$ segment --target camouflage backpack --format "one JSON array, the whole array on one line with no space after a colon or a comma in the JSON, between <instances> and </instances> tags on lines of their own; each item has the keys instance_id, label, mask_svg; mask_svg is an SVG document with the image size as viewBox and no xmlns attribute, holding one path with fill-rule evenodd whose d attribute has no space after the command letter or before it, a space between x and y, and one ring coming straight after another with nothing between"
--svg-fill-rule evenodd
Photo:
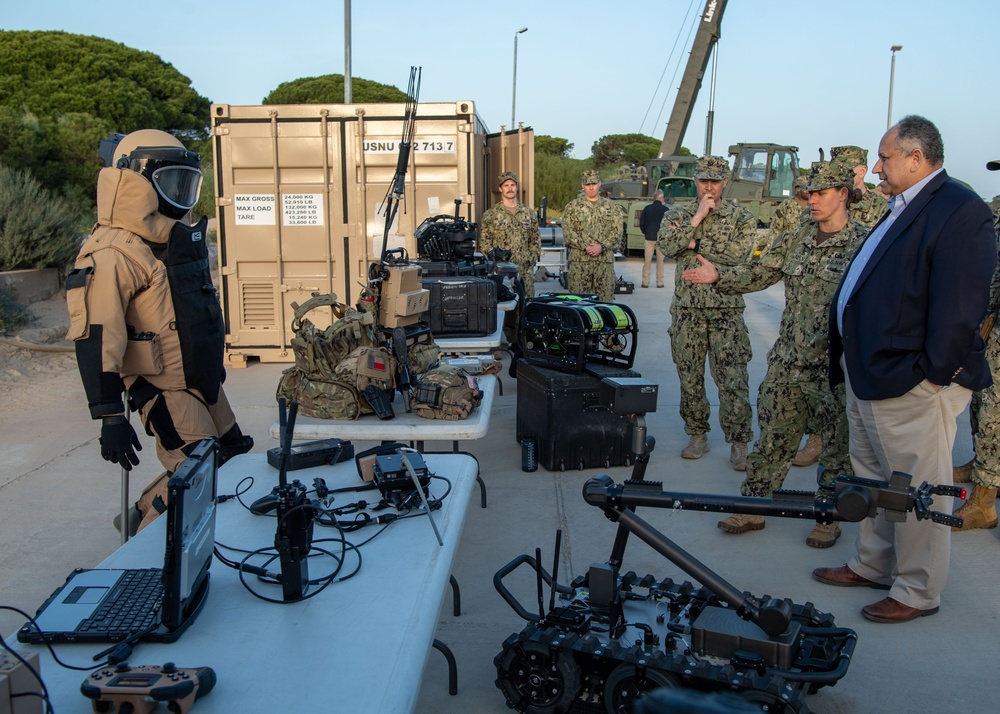
<instances>
[{"instance_id":1,"label":"camouflage backpack","mask_svg":"<svg viewBox=\"0 0 1000 714\"><path fill-rule=\"evenodd\" d=\"M328 419L354 420L362 414L362 405L364 401L354 385L346 382L328 381L313 379L296 366L284 371L276 391L276 397L284 397L287 401L297 400L299 413L305 416Z\"/></svg>"},{"instance_id":2,"label":"camouflage backpack","mask_svg":"<svg viewBox=\"0 0 1000 714\"><path fill-rule=\"evenodd\" d=\"M367 386L374 385L384 390L391 399L395 389L397 362L395 357L382 347L358 347L337 365L334 372L335 382L353 385L359 395L363 395ZM362 398L360 402L360 414L371 414L375 411L370 407L366 399Z\"/></svg>"},{"instance_id":3,"label":"camouflage backpack","mask_svg":"<svg viewBox=\"0 0 1000 714\"><path fill-rule=\"evenodd\" d=\"M336 302L336 295L314 293L312 298L301 305L293 302L294 318L292 324L295 334L290 343L294 353L296 365L283 372L276 391L278 396L299 402L299 412L306 416L329 419L357 419L362 413L371 412L357 387L356 360L353 378L344 377L349 371L342 369L338 374L338 366L360 347L369 347L373 344L374 324L373 316ZM318 329L305 315L312 310L324 306L329 306L336 320L326 329Z\"/></svg>"},{"instance_id":4,"label":"camouflage backpack","mask_svg":"<svg viewBox=\"0 0 1000 714\"><path fill-rule=\"evenodd\" d=\"M467 418L475 407L481 402L483 394L475 378L462 369L444 366L429 370L417 380L412 407L417 416L433 419L462 420Z\"/></svg>"},{"instance_id":5,"label":"camouflage backpack","mask_svg":"<svg viewBox=\"0 0 1000 714\"><path fill-rule=\"evenodd\" d=\"M357 348L374 345L374 316L368 312L363 312L337 302L335 294L314 294L312 298L301 305L293 302L294 317L292 323L295 335L290 341L297 367L312 378L323 380L332 380L338 364ZM322 306L330 307L334 320L330 326L324 329L317 328L305 315L311 311Z\"/></svg>"},{"instance_id":6,"label":"camouflage backpack","mask_svg":"<svg viewBox=\"0 0 1000 714\"><path fill-rule=\"evenodd\" d=\"M440 363L440 349L434 342L421 342L409 347L407 352L406 363L410 373L411 377L417 377L434 368L438 367Z\"/></svg>"}]
</instances>

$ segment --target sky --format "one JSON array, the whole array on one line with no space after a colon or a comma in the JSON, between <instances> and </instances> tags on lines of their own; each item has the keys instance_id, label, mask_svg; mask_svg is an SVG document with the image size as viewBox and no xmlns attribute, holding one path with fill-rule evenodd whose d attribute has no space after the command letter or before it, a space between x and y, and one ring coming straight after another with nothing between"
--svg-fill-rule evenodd
<instances>
[{"instance_id":1,"label":"sky","mask_svg":"<svg viewBox=\"0 0 1000 714\"><path fill-rule=\"evenodd\" d=\"M1000 3L990 0L839 0L728 0L721 26L711 153L725 155L730 144L746 140L797 145L802 166L819 158L819 148L853 143L869 150L871 167L887 121L892 45L902 45L895 62L892 118L919 113L937 124L944 139L946 169L988 199L1000 194L1000 172L987 172L985 162L999 158L1000 74ZM690 48L692 18L702 10L705 0L660 0L659 4L626 5L588 0L543 0L523 5L462 0L353 0L351 4L351 75L406 88L410 66L422 67L420 102L473 101L483 122L493 133L511 125L515 33L523 26L529 30L517 36L516 120L540 133L570 140L575 158L587 158L592 144L604 135L640 132L661 139ZM160 56L189 78L194 89L215 103L254 105L283 81L345 71L345 0L306 0L278 3L256 0L156 3L97 0L36 0L7 3L0 16L0 29L55 30L107 38ZM711 80L710 63L683 144L695 154L704 153Z\"/></svg>"}]
</instances>

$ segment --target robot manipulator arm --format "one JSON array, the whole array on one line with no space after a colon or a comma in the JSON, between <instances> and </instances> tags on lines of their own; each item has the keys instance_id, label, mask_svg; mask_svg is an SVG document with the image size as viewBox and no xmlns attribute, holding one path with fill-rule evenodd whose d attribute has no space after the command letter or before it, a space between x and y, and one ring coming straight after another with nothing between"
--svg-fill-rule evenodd
<instances>
[{"instance_id":1,"label":"robot manipulator arm","mask_svg":"<svg viewBox=\"0 0 1000 714\"><path fill-rule=\"evenodd\" d=\"M765 516L806 519L814 519L821 524L837 521L857 522L876 515L877 509L882 508L889 520L903 521L911 511L917 520L927 520L946 525L961 525L961 518L930 509L935 495L964 497L965 489L956 486L924 483L918 488L910 487L911 475L895 471L888 482L843 475L837 478L833 497L817 496L811 492L775 490L772 498L762 498L662 491L662 483L646 481L629 481L616 485L605 475L592 478L584 485L584 500L590 504L602 508L611 520L617 520L616 512L624 508L642 506L667 509L750 514Z\"/></svg>"}]
</instances>

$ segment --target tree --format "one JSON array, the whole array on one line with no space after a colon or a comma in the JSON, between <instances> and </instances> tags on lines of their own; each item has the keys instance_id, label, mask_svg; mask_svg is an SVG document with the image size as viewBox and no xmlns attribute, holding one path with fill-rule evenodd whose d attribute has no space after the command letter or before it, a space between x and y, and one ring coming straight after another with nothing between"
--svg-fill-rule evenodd
<instances>
[{"instance_id":1,"label":"tree","mask_svg":"<svg viewBox=\"0 0 1000 714\"><path fill-rule=\"evenodd\" d=\"M107 39L55 31L0 31L0 65L5 69L0 76L0 105L44 117L56 117L64 114L79 113L106 120L118 131L125 133L144 128L160 129L174 133L188 131L202 134L208 127L210 101L195 92L188 78L154 54L133 49Z\"/></svg>"},{"instance_id":2,"label":"tree","mask_svg":"<svg viewBox=\"0 0 1000 714\"><path fill-rule=\"evenodd\" d=\"M560 213L566 204L580 193L580 173L588 167L589 161L542 153L536 153L534 178L535 182L535 195L538 200L543 196L547 197L548 210Z\"/></svg>"},{"instance_id":3,"label":"tree","mask_svg":"<svg viewBox=\"0 0 1000 714\"><path fill-rule=\"evenodd\" d=\"M607 135L594 142L592 149L592 158L597 168L623 163L634 163L642 166L648 159L658 155L661 141L642 134L633 133L631 134Z\"/></svg>"},{"instance_id":4,"label":"tree","mask_svg":"<svg viewBox=\"0 0 1000 714\"><path fill-rule=\"evenodd\" d=\"M566 139L544 135L536 135L534 139L534 147L536 156L540 154L563 157L568 159L570 151L574 148L574 144L569 142Z\"/></svg>"},{"instance_id":5,"label":"tree","mask_svg":"<svg viewBox=\"0 0 1000 714\"><path fill-rule=\"evenodd\" d=\"M0 31L0 135L0 163L30 173L44 188L79 204L93 206L97 175L102 165L97 156L98 141L115 131L125 133L144 128L162 129L189 140L207 136L210 102L190 88L190 80L154 54L135 50L110 40L61 32Z\"/></svg>"},{"instance_id":6,"label":"tree","mask_svg":"<svg viewBox=\"0 0 1000 714\"><path fill-rule=\"evenodd\" d=\"M268 105L285 104L338 104L344 101L344 78L342 74L330 74L317 77L301 78L280 84L262 100L262 104ZM407 97L405 93L393 86L355 77L352 81L352 103L406 103Z\"/></svg>"}]
</instances>

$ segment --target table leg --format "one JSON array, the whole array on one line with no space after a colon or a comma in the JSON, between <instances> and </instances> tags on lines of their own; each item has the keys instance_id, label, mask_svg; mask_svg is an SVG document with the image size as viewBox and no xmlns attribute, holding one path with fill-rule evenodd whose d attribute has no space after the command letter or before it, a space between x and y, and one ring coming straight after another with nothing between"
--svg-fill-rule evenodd
<instances>
[{"instance_id":1,"label":"table leg","mask_svg":"<svg viewBox=\"0 0 1000 714\"><path fill-rule=\"evenodd\" d=\"M450 579L450 583L453 593L453 615L458 618L461 614L461 596L458 583L455 577L451 574Z\"/></svg>"},{"instance_id":2,"label":"table leg","mask_svg":"<svg viewBox=\"0 0 1000 714\"><path fill-rule=\"evenodd\" d=\"M449 694L453 696L457 694L458 690L457 677L457 664L454 656L450 649L444 643L437 639L433 640L433 647L442 653L446 659L448 667L449 689Z\"/></svg>"}]
</instances>

